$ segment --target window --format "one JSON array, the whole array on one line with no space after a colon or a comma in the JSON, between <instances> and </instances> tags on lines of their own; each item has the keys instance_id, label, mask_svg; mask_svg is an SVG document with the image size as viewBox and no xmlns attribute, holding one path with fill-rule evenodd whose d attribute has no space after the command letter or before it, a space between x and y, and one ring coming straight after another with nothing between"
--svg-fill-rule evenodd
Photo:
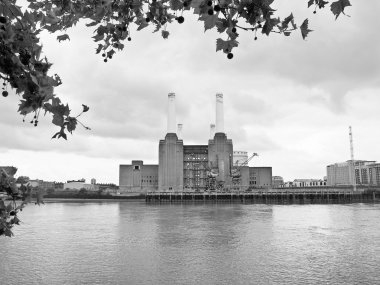
<instances>
[{"instance_id":1,"label":"window","mask_svg":"<svg viewBox=\"0 0 380 285\"><path fill-rule=\"evenodd\" d=\"M132 169L136 170L140 170L140 166L138 165L134 165L134 168Z\"/></svg>"}]
</instances>

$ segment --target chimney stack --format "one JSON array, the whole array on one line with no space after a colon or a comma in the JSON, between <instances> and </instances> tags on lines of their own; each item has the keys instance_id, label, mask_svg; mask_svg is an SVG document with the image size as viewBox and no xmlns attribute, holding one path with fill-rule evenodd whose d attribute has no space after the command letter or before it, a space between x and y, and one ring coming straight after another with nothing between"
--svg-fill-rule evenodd
<instances>
[{"instance_id":1,"label":"chimney stack","mask_svg":"<svg viewBox=\"0 0 380 285\"><path fill-rule=\"evenodd\" d=\"M175 93L169 93L168 96L168 114L167 129L167 133L176 133L176 120L175 101Z\"/></svg>"},{"instance_id":2,"label":"chimney stack","mask_svg":"<svg viewBox=\"0 0 380 285\"><path fill-rule=\"evenodd\" d=\"M177 133L178 139L180 139L181 141L182 137L182 132L183 124L178 124L177 127Z\"/></svg>"},{"instance_id":3,"label":"chimney stack","mask_svg":"<svg viewBox=\"0 0 380 285\"><path fill-rule=\"evenodd\" d=\"M215 134L215 124L210 124L210 139L213 139Z\"/></svg>"},{"instance_id":4,"label":"chimney stack","mask_svg":"<svg viewBox=\"0 0 380 285\"><path fill-rule=\"evenodd\" d=\"M216 130L215 128L216 133L224 133L224 123L223 104L223 94L221 93L217 93L216 96Z\"/></svg>"}]
</instances>

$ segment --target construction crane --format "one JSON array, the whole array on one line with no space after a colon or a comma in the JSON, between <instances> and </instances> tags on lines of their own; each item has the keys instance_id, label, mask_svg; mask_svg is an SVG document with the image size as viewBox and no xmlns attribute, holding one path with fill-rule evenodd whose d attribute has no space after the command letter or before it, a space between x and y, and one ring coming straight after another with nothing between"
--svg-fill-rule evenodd
<instances>
[{"instance_id":1,"label":"construction crane","mask_svg":"<svg viewBox=\"0 0 380 285\"><path fill-rule=\"evenodd\" d=\"M352 180L353 190L356 191L356 179L355 166L354 153L353 142L353 138L352 129L350 125L349 127L349 133L350 145L351 163L352 173L351 171Z\"/></svg>"},{"instance_id":2,"label":"construction crane","mask_svg":"<svg viewBox=\"0 0 380 285\"><path fill-rule=\"evenodd\" d=\"M259 155L257 153L253 153L250 157L239 165L239 164L233 168L231 168L232 185L234 189L240 190L239 189L241 186L241 171L240 171L243 166L248 166L249 160L250 162L252 158Z\"/></svg>"}]
</instances>

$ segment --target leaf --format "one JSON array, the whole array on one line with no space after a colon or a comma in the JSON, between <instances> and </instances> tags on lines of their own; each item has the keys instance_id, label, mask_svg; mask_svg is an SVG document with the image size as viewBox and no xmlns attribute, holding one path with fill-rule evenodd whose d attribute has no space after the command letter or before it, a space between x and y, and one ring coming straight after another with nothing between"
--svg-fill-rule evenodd
<instances>
[{"instance_id":1,"label":"leaf","mask_svg":"<svg viewBox=\"0 0 380 285\"><path fill-rule=\"evenodd\" d=\"M235 40L229 40L225 41L220 38L217 39L216 47L216 51L223 50L225 53L227 49L229 53L231 51L233 47L237 47L239 43Z\"/></svg>"},{"instance_id":2,"label":"leaf","mask_svg":"<svg viewBox=\"0 0 380 285\"><path fill-rule=\"evenodd\" d=\"M315 0L309 0L308 3L308 8L314 4Z\"/></svg>"},{"instance_id":3,"label":"leaf","mask_svg":"<svg viewBox=\"0 0 380 285\"><path fill-rule=\"evenodd\" d=\"M204 2L204 0L192 0L190 3L190 7L193 8L199 8Z\"/></svg>"},{"instance_id":4,"label":"leaf","mask_svg":"<svg viewBox=\"0 0 380 285\"><path fill-rule=\"evenodd\" d=\"M308 19L305 19L301 26L300 27L301 33L304 40L307 36L309 32L312 32L312 30L308 29Z\"/></svg>"},{"instance_id":5,"label":"leaf","mask_svg":"<svg viewBox=\"0 0 380 285\"><path fill-rule=\"evenodd\" d=\"M52 136L52 139L58 138L56 137L61 133L59 132L58 132Z\"/></svg>"},{"instance_id":6,"label":"leaf","mask_svg":"<svg viewBox=\"0 0 380 285\"><path fill-rule=\"evenodd\" d=\"M58 137L63 137L66 141L67 139L67 135L63 132L61 132Z\"/></svg>"},{"instance_id":7,"label":"leaf","mask_svg":"<svg viewBox=\"0 0 380 285\"><path fill-rule=\"evenodd\" d=\"M69 117L65 120L67 120L67 129L72 135L72 131L75 130L77 123L77 119L73 117Z\"/></svg>"},{"instance_id":8,"label":"leaf","mask_svg":"<svg viewBox=\"0 0 380 285\"><path fill-rule=\"evenodd\" d=\"M350 4L349 0L340 0L333 2L330 7L332 12L336 17L336 20L340 14L343 13L344 15L344 8L348 6L351 6L351 2Z\"/></svg>"},{"instance_id":9,"label":"leaf","mask_svg":"<svg viewBox=\"0 0 380 285\"><path fill-rule=\"evenodd\" d=\"M327 3L328 5L328 2L323 0L319 0L318 3L318 5L320 9L324 8Z\"/></svg>"},{"instance_id":10,"label":"leaf","mask_svg":"<svg viewBox=\"0 0 380 285\"><path fill-rule=\"evenodd\" d=\"M217 31L220 33L222 33L229 27L228 22L226 19L218 19L216 22Z\"/></svg>"},{"instance_id":11,"label":"leaf","mask_svg":"<svg viewBox=\"0 0 380 285\"><path fill-rule=\"evenodd\" d=\"M280 23L280 20L277 18L271 18L266 20L264 25L262 29L262 33L267 35L268 37L271 31L272 31L273 27Z\"/></svg>"},{"instance_id":12,"label":"leaf","mask_svg":"<svg viewBox=\"0 0 380 285\"><path fill-rule=\"evenodd\" d=\"M287 29L290 22L294 20L294 17L292 13L289 16L284 19L281 25L282 25L282 29Z\"/></svg>"},{"instance_id":13,"label":"leaf","mask_svg":"<svg viewBox=\"0 0 380 285\"><path fill-rule=\"evenodd\" d=\"M164 30L162 30L162 37L165 39L167 39L169 35L169 32Z\"/></svg>"},{"instance_id":14,"label":"leaf","mask_svg":"<svg viewBox=\"0 0 380 285\"><path fill-rule=\"evenodd\" d=\"M87 112L89 109L90 108L86 105L82 104L83 108L83 112Z\"/></svg>"},{"instance_id":15,"label":"leaf","mask_svg":"<svg viewBox=\"0 0 380 285\"><path fill-rule=\"evenodd\" d=\"M70 41L69 35L65 34L57 36L57 39L60 43L62 41L69 40Z\"/></svg>"},{"instance_id":16,"label":"leaf","mask_svg":"<svg viewBox=\"0 0 380 285\"><path fill-rule=\"evenodd\" d=\"M204 21L204 25L205 31L206 31L215 27L218 19L218 15L217 13L212 15L211 16L207 14L203 14L199 19Z\"/></svg>"},{"instance_id":17,"label":"leaf","mask_svg":"<svg viewBox=\"0 0 380 285\"><path fill-rule=\"evenodd\" d=\"M183 3L179 0L170 0L170 5L172 9L173 11L174 9L174 11L183 9Z\"/></svg>"},{"instance_id":18,"label":"leaf","mask_svg":"<svg viewBox=\"0 0 380 285\"><path fill-rule=\"evenodd\" d=\"M63 116L62 116L58 114L54 114L53 117L52 123L58 126L62 126L64 122L64 120Z\"/></svg>"},{"instance_id":19,"label":"leaf","mask_svg":"<svg viewBox=\"0 0 380 285\"><path fill-rule=\"evenodd\" d=\"M145 20L143 22L142 20L139 26L138 25L137 31L139 31L143 29L149 25Z\"/></svg>"}]
</instances>

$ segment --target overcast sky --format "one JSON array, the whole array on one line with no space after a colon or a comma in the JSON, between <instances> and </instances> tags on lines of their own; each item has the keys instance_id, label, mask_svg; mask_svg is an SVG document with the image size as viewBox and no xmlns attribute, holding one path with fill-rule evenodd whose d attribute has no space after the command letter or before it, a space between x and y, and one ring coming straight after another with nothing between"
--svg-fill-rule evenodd
<instances>
[{"instance_id":1,"label":"overcast sky","mask_svg":"<svg viewBox=\"0 0 380 285\"><path fill-rule=\"evenodd\" d=\"M235 150L243 150L260 154L251 161L250 166L272 166L274 175L283 176L286 181L298 178L323 178L326 174L326 165L350 159L348 127L353 126L355 159L380 160L380 57L379 22L380 0L352 1L353 6L346 9L350 17L342 16L336 21L328 8L313 15L305 1L276 1L280 16L286 16L293 12L299 25L308 16L312 31L305 42L298 31L289 37L274 34L269 37L261 34L256 42L252 33L240 31L240 46L234 50L234 59L228 60L222 52L215 53L215 41L219 36L216 31L203 32L202 23L189 13L185 14L185 22L181 25L176 22L169 26L170 38L165 40L150 28L132 34L132 42L127 42L124 51L118 53L107 64L95 51L96 45L91 38L93 30L80 25L68 32L72 41L58 43L55 39L57 35L44 34L42 39L46 56L54 63L50 74L59 73L64 84L55 90L63 102L68 102L74 114L80 112L82 102L91 108L82 118L82 122L93 129L88 131L80 127L66 141L49 139L59 129L51 123L51 116L42 117L37 128L28 123L22 123L22 117L17 113L18 97L12 93L6 98L0 97L0 165L12 165L18 167L17 174L52 181L86 178L96 178L98 182L118 184L119 164L129 164L134 158L149 164L158 163L158 143L166 134L167 93L176 92L177 122L183 124L184 144L207 144L210 123L215 123L215 94L221 91L224 95L225 130L228 137L233 140Z\"/></svg>"}]
</instances>

